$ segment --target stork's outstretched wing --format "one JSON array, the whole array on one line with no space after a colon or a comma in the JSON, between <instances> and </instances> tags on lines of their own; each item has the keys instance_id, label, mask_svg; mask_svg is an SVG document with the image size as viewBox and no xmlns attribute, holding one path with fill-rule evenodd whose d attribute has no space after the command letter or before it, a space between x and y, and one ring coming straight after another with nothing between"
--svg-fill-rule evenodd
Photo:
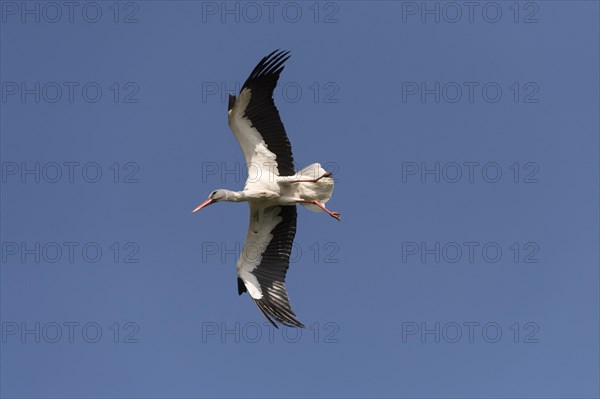
<instances>
[{"instance_id":1,"label":"stork's outstretched wing","mask_svg":"<svg viewBox=\"0 0 600 399\"><path fill-rule=\"evenodd\" d=\"M244 84L237 99L230 94L228 117L230 127L234 133L243 151L248 168L252 167L267 168L280 176L290 176L295 174L293 156L291 146L273 99L273 92L284 66L284 62L289 58L289 52L276 50L262 59L252 72Z\"/></svg>"},{"instance_id":2,"label":"stork's outstretched wing","mask_svg":"<svg viewBox=\"0 0 600 399\"><path fill-rule=\"evenodd\" d=\"M245 245L237 264L238 276L238 291L240 295L244 292L248 292L264 315L273 325L277 327L273 319L287 326L304 327L302 323L298 321L291 307L285 286L285 279L289 264L292 246L296 231L296 206L274 206L262 207L250 203L250 223Z\"/></svg>"}]
</instances>

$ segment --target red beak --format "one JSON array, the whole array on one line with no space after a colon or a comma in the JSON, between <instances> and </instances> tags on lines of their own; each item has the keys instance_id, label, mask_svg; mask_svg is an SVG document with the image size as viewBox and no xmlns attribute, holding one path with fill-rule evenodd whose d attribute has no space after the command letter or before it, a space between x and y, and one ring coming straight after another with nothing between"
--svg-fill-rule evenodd
<instances>
[{"instance_id":1,"label":"red beak","mask_svg":"<svg viewBox=\"0 0 600 399\"><path fill-rule=\"evenodd\" d=\"M194 213L209 205L210 205L215 202L217 202L214 199L210 198L208 199L202 203L191 212Z\"/></svg>"}]
</instances>

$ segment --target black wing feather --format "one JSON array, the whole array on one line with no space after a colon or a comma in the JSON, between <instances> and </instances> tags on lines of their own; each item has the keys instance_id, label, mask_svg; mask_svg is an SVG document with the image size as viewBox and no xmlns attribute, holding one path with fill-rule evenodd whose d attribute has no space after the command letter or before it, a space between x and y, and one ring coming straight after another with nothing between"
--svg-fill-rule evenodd
<instances>
[{"instance_id":1,"label":"black wing feather","mask_svg":"<svg viewBox=\"0 0 600 399\"><path fill-rule=\"evenodd\" d=\"M290 176L295 174L294 163L291 145L273 99L273 93L280 75L284 67L284 63L289 57L289 51L276 50L262 59L252 72L244 84L240 92L247 88L251 91L251 96L243 116L250 120L251 124L261 135L268 149L276 155L278 174L282 176Z\"/></svg>"},{"instance_id":2,"label":"black wing feather","mask_svg":"<svg viewBox=\"0 0 600 399\"><path fill-rule=\"evenodd\" d=\"M272 231L272 239L263 253L260 264L251 272L257 278L263 294L262 298L254 299L258 307L268 320L274 325L273 319L287 326L305 327L297 318L291 307L285 286L285 279L289 264L290 257L297 224L297 216L296 205L292 206L277 206L280 210L278 216L282 217L281 221Z\"/></svg>"},{"instance_id":3,"label":"black wing feather","mask_svg":"<svg viewBox=\"0 0 600 399\"><path fill-rule=\"evenodd\" d=\"M243 280L238 277L237 281L238 287L238 294L241 295L245 292L247 291L247 290L243 281Z\"/></svg>"}]
</instances>

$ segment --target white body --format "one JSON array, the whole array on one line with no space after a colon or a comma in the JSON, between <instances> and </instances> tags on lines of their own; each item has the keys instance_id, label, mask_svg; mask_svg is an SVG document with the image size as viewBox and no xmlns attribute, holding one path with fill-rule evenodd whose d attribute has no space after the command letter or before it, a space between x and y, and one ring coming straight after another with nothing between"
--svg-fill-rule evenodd
<instances>
[{"instance_id":1,"label":"white body","mask_svg":"<svg viewBox=\"0 0 600 399\"><path fill-rule=\"evenodd\" d=\"M324 177L315 182L292 182L299 180L315 180L327 173L319 163L314 163L299 171L294 176L279 176L269 171L269 167L262 168L260 179L247 181L243 191L247 196L249 202L263 202L262 199L270 205L294 205L300 202L300 204L315 212L322 212L322 209L315 205L301 203L301 201L317 200L324 204L331 198L333 191L334 181L332 177Z\"/></svg>"}]
</instances>

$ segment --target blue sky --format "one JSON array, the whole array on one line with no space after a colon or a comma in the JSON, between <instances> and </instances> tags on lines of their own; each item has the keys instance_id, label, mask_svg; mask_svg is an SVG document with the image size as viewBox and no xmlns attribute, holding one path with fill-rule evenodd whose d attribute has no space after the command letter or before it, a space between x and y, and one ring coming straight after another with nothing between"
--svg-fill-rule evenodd
<instances>
[{"instance_id":1,"label":"blue sky","mask_svg":"<svg viewBox=\"0 0 600 399\"><path fill-rule=\"evenodd\" d=\"M83 2L76 4L1 1L0 55L1 201L1 396L18 398L203 397L570 397L599 397L599 185L599 5L595 1L477 2L470 6L453 2L213 2L185 1ZM192 216L189 212L215 188L242 189L245 176L242 154L226 124L226 92L241 84L261 57L278 48L293 51L274 96L294 149L297 169L317 161L336 174L336 187L328 208L342 212L342 222L299 208L298 232L287 284L294 310L307 329L270 329L248 296L237 296L234 262L247 230L247 206L221 203Z\"/></svg>"}]
</instances>

